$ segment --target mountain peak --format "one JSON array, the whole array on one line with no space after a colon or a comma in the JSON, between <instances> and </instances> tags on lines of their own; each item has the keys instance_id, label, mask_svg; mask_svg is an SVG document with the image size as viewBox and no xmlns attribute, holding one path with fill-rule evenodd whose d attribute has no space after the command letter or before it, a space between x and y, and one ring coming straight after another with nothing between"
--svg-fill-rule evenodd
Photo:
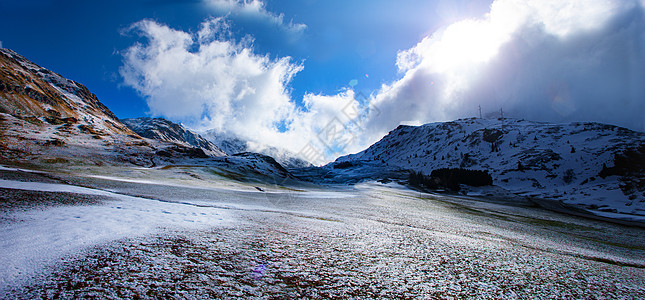
<instances>
[{"instance_id":1,"label":"mountain peak","mask_svg":"<svg viewBox=\"0 0 645 300\"><path fill-rule=\"evenodd\" d=\"M234 135L213 130L211 130L201 134L206 138L229 155L234 155L240 153L253 152L269 156L273 158L279 163L287 168L300 168L313 166L312 164L298 157L296 154L284 149L247 141L244 139Z\"/></svg>"},{"instance_id":2,"label":"mountain peak","mask_svg":"<svg viewBox=\"0 0 645 300\"><path fill-rule=\"evenodd\" d=\"M225 156L226 153L209 141L198 134L185 128L184 126L162 118L139 117L141 118L126 119L120 120L131 129L142 137L170 142L189 147L202 149L207 155L214 156Z\"/></svg>"},{"instance_id":3,"label":"mountain peak","mask_svg":"<svg viewBox=\"0 0 645 300\"><path fill-rule=\"evenodd\" d=\"M99 101L97 97L81 84L65 78L60 75L39 66L13 51L8 49L0 49L0 112L10 114L15 116L48 118L58 123L60 119L73 118L84 125L92 127L96 132L114 133L130 135L135 134L119 122L117 117L105 106Z\"/></svg>"},{"instance_id":4,"label":"mountain peak","mask_svg":"<svg viewBox=\"0 0 645 300\"><path fill-rule=\"evenodd\" d=\"M331 166L351 166L355 169L370 164L380 164L390 169L407 170L429 174L434 170L442 168L463 168L488 171L492 174L495 184L514 193L527 196L560 200L570 203L587 205L627 213L645 214L645 153L640 153L641 149L645 149L645 133L633 131L622 127L592 122L578 122L559 124L513 119L488 119L470 118L446 122L431 123L419 126L400 126L362 152L338 158ZM622 156L629 156L631 164L641 166L639 172L604 178L599 176L604 166L611 169ZM351 171L338 168L336 174Z\"/></svg>"}]
</instances>

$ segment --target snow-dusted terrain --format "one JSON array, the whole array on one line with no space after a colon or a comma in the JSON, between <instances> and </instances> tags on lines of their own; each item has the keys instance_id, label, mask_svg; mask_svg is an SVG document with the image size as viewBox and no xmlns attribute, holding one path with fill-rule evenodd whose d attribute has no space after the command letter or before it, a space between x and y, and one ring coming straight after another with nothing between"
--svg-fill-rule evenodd
<instances>
[{"instance_id":1,"label":"snow-dusted terrain","mask_svg":"<svg viewBox=\"0 0 645 300\"><path fill-rule=\"evenodd\" d=\"M188 147L192 147L202 149L207 155L214 156L224 156L228 154L215 145L198 134L187 129L182 125L171 122L162 118L157 118L141 117L143 118L123 119L121 121L132 130L139 135L143 137L155 140L161 140L178 144Z\"/></svg>"},{"instance_id":2,"label":"snow-dusted terrain","mask_svg":"<svg viewBox=\"0 0 645 300\"><path fill-rule=\"evenodd\" d=\"M145 137L140 136L125 125L84 86L38 66L11 50L0 49L0 137L0 157L5 162L42 166L46 168L98 166L131 166L169 168L185 165L190 166L201 166L228 178L234 177L239 180L264 180L273 182L289 180L292 176L280 165L273 160L260 154L225 157L225 153L207 140L177 124L161 119L144 118L128 120L128 124Z\"/></svg>"},{"instance_id":3,"label":"snow-dusted terrain","mask_svg":"<svg viewBox=\"0 0 645 300\"><path fill-rule=\"evenodd\" d=\"M302 168L312 166L312 164L301 158L296 154L286 150L249 141L243 139L233 135L213 130L211 130L200 134L228 154L232 155L245 152L254 152L273 157L279 163L286 168Z\"/></svg>"},{"instance_id":4,"label":"snow-dusted terrain","mask_svg":"<svg viewBox=\"0 0 645 300\"><path fill-rule=\"evenodd\" d=\"M281 189L267 186L263 192L240 184L229 187L199 187L201 180L167 182L165 170L144 170L150 173L138 180L53 172L28 172L5 167L0 172L0 202L6 218L0 219L1 261L0 298L229 298L233 297L298 298L473 298L645 298L645 230L552 213L535 207L510 206L415 192L394 184L361 183L354 187ZM52 199L50 205L36 204L26 207L12 199L35 196ZM63 199L95 199L99 202L63 203Z\"/></svg>"},{"instance_id":5,"label":"snow-dusted terrain","mask_svg":"<svg viewBox=\"0 0 645 300\"><path fill-rule=\"evenodd\" d=\"M519 195L562 201L569 204L578 204L601 213L622 213L613 217L645 216L645 153L638 152L641 145L645 145L645 134L614 126L596 123L582 123L552 124L513 119L484 119L473 118L447 122L434 123L421 126L399 126L381 140L360 153L341 157L326 167L330 177L341 177L360 178L361 174L386 170L412 170L430 174L432 170L443 168L462 168L486 170L492 174L494 184ZM630 149L638 153L631 163L641 168L640 173L599 177L604 164L608 169L614 166L614 158ZM356 172L358 168L368 169Z\"/></svg>"},{"instance_id":6,"label":"snow-dusted terrain","mask_svg":"<svg viewBox=\"0 0 645 300\"><path fill-rule=\"evenodd\" d=\"M14 211L2 217L17 221L3 223L0 229L1 233L0 246L3 254L0 258L0 287L19 283L24 276L32 276L44 266L52 264L69 253L91 246L129 237L143 236L165 228L187 228L192 229L209 228L227 221L227 213L221 209L198 207L189 204L166 202L122 195L104 191L61 184L0 180L0 188L46 192L55 197L75 197L69 194L93 195L106 200L100 205L53 206L23 211Z\"/></svg>"},{"instance_id":7,"label":"snow-dusted terrain","mask_svg":"<svg viewBox=\"0 0 645 300\"><path fill-rule=\"evenodd\" d=\"M101 299L226 298L645 298L645 232L642 227L631 227L557 213L533 205L539 200L555 207L562 202L581 205L603 217L629 219L622 224L634 224L645 215L643 181L644 134L612 126L594 123L548 124L517 120L493 120L471 119L413 127L403 125L363 152L341 158L323 168L315 168L285 151L214 132L205 134L209 141L177 124L165 120L144 118L126 121L133 131L121 122L86 87L34 64L11 50L0 49L0 298L96 298ZM421 193L402 186L410 169L427 173L441 167L458 167L489 170L497 186L465 189L469 196Z\"/></svg>"}]
</instances>

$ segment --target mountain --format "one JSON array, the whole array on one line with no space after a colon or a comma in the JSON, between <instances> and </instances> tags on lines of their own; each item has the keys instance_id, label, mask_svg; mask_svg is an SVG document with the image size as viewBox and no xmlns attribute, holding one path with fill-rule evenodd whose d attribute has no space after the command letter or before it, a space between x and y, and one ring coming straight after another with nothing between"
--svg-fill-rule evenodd
<instances>
[{"instance_id":1,"label":"mountain","mask_svg":"<svg viewBox=\"0 0 645 300\"><path fill-rule=\"evenodd\" d=\"M170 142L188 147L192 147L202 149L208 156L224 156L227 154L215 145L198 134L187 129L183 126L162 118L156 118L142 117L140 118L122 119L121 121L132 130L139 135L143 137L155 140L160 140Z\"/></svg>"},{"instance_id":2,"label":"mountain","mask_svg":"<svg viewBox=\"0 0 645 300\"><path fill-rule=\"evenodd\" d=\"M238 153L253 152L265 155L272 157L283 166L289 169L311 167L312 164L300 158L295 154L287 150L248 141L234 135L212 130L211 130L201 134L207 139L230 156Z\"/></svg>"},{"instance_id":3,"label":"mountain","mask_svg":"<svg viewBox=\"0 0 645 300\"><path fill-rule=\"evenodd\" d=\"M7 159L31 162L70 161L101 164L107 161L118 163L142 163L148 159L135 154L135 152L147 153L153 150L150 146L126 126L83 85L39 66L13 51L6 49L0 49L0 134L2 138L0 142L0 156Z\"/></svg>"},{"instance_id":4,"label":"mountain","mask_svg":"<svg viewBox=\"0 0 645 300\"><path fill-rule=\"evenodd\" d=\"M313 165L307 161L300 158L294 153L280 148L269 146L263 145L259 145L256 147L249 147L248 150L269 156L273 158L282 165L289 169L310 167Z\"/></svg>"},{"instance_id":5,"label":"mountain","mask_svg":"<svg viewBox=\"0 0 645 300\"><path fill-rule=\"evenodd\" d=\"M200 134L215 145L229 155L233 155L239 153L247 152L247 141L244 140L234 135L224 133L213 130L210 130Z\"/></svg>"},{"instance_id":6,"label":"mountain","mask_svg":"<svg viewBox=\"0 0 645 300\"><path fill-rule=\"evenodd\" d=\"M233 157L223 157L225 153L207 140L177 124L161 119L140 118L125 121L143 136L136 133L123 123L83 85L39 66L11 50L0 48L0 160L4 163L14 163L58 167L95 165L100 167L105 165L176 169L177 174L186 174L188 170L199 169L206 176L217 176L238 180L283 182L294 177L274 160L263 155L250 153Z\"/></svg>"},{"instance_id":7,"label":"mountain","mask_svg":"<svg viewBox=\"0 0 645 300\"><path fill-rule=\"evenodd\" d=\"M645 215L645 134L620 127L597 123L550 124L513 119L484 119L473 118L447 122L432 123L420 126L399 126L379 141L360 153L344 156L325 167L328 179L375 178L386 172L402 172L411 170L429 175L434 170L441 168L462 168L488 171L493 176L494 184L515 194L536 198L556 200L600 211L640 215Z\"/></svg>"},{"instance_id":8,"label":"mountain","mask_svg":"<svg viewBox=\"0 0 645 300\"><path fill-rule=\"evenodd\" d=\"M218 164L205 163L212 166L216 165L220 166L222 161L231 164L228 171L234 171L238 173L253 173L258 172L264 174L269 174L274 177L273 181L277 178L291 178L293 177L273 156L259 153L244 151L248 149L245 142L240 139L232 137L224 139L220 138L218 141L228 150L228 154L208 140L204 138L200 135L187 129L181 125L162 118L155 118L141 117L143 118L125 119L120 120L135 132L141 136L154 141L164 141L191 148L202 150L206 156L215 157L224 157L224 160L218 159ZM168 151L157 152L163 156L174 156ZM193 156L200 157L199 153L193 152ZM281 158L289 160L289 157L282 156ZM290 166L300 163L297 161ZM303 162L299 164L308 166ZM276 151L275 154L281 154Z\"/></svg>"},{"instance_id":9,"label":"mountain","mask_svg":"<svg viewBox=\"0 0 645 300\"><path fill-rule=\"evenodd\" d=\"M53 125L58 125L66 123L84 125L88 126L98 134L121 134L130 135L134 133L120 122L117 117L106 107L84 86L41 67L31 62L22 56L11 50L0 48L0 113L9 114L18 117L39 116L46 122Z\"/></svg>"}]
</instances>

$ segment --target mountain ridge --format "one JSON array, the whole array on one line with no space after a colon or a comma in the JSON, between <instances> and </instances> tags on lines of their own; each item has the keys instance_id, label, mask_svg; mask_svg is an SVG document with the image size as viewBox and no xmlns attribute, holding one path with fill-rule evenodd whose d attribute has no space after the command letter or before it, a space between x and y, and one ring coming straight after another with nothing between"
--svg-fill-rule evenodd
<instances>
[{"instance_id":1,"label":"mountain ridge","mask_svg":"<svg viewBox=\"0 0 645 300\"><path fill-rule=\"evenodd\" d=\"M377 142L361 152L340 157L325 167L331 172L343 177L361 167L372 165L372 170L379 164L385 164L385 169L421 172L428 175L437 168L463 168L490 171L496 184L518 195L556 200L576 204L603 211L645 215L645 134L616 126L592 122L577 122L558 124L512 119L487 119L472 118L446 122L439 122L416 126L401 125ZM600 176L603 169L615 168L614 162L627 153L640 169L623 174L616 173L604 177Z\"/></svg>"},{"instance_id":2,"label":"mountain ridge","mask_svg":"<svg viewBox=\"0 0 645 300\"><path fill-rule=\"evenodd\" d=\"M99 167L108 165L115 166L176 169L179 177L187 174L180 166L204 169L207 174L239 180L282 182L286 179L293 179L292 175L276 162L261 155L250 153L240 156L230 157L205 139L177 124L161 119L144 119L139 132L151 138L140 136L123 123L83 85L39 66L13 51L8 49L0 49L0 137L0 155L4 163L25 164L40 167L72 167L93 165Z\"/></svg>"},{"instance_id":3,"label":"mountain ridge","mask_svg":"<svg viewBox=\"0 0 645 300\"><path fill-rule=\"evenodd\" d=\"M272 157L274 159L288 169L311 167L312 164L299 157L295 154L287 150L248 141L234 135L224 133L214 130L210 130L200 134L205 138L221 149L229 155L233 155L246 152L253 152Z\"/></svg>"},{"instance_id":4,"label":"mountain ridge","mask_svg":"<svg viewBox=\"0 0 645 300\"><path fill-rule=\"evenodd\" d=\"M123 123L140 136L151 139L167 141L182 145L202 149L208 156L226 156L227 153L200 135L187 129L182 125L170 121L162 118L141 117L137 118L120 119Z\"/></svg>"},{"instance_id":5,"label":"mountain ridge","mask_svg":"<svg viewBox=\"0 0 645 300\"><path fill-rule=\"evenodd\" d=\"M65 78L58 74L39 66L12 50L6 49L0 49L0 112L19 115L46 116L50 122L58 122L66 118L75 118L77 122L93 127L98 130L130 135L135 134L122 124L117 117L104 105L99 101L95 94L91 93L84 85Z\"/></svg>"}]
</instances>

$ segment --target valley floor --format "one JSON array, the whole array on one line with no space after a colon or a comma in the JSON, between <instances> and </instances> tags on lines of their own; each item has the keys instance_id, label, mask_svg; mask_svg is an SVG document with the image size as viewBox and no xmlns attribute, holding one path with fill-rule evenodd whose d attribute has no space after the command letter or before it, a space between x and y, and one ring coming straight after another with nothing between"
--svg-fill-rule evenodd
<instances>
[{"instance_id":1,"label":"valley floor","mask_svg":"<svg viewBox=\"0 0 645 300\"><path fill-rule=\"evenodd\" d=\"M245 184L205 178L203 174L163 181L151 179L156 171L131 170L125 173L61 172L42 173L3 167L0 173L0 298L196 298L398 298L645 298L645 230L559 214L532 207L507 205L418 193L394 184L387 185L366 183L350 187L312 187L282 188L278 186Z\"/></svg>"}]
</instances>

